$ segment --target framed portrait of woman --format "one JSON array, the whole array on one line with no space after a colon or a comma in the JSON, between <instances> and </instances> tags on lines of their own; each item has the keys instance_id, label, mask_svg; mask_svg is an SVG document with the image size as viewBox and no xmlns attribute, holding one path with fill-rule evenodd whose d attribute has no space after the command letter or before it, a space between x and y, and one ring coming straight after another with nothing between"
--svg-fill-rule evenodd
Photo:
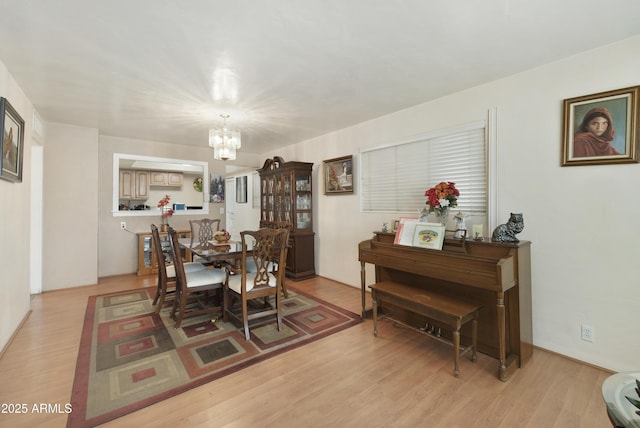
<instances>
[{"instance_id":1,"label":"framed portrait of woman","mask_svg":"<svg viewBox=\"0 0 640 428\"><path fill-rule=\"evenodd\" d=\"M640 86L632 87L563 100L563 133L562 166L602 164L636 163L638 159L639 120L638 99Z\"/></svg>"}]
</instances>

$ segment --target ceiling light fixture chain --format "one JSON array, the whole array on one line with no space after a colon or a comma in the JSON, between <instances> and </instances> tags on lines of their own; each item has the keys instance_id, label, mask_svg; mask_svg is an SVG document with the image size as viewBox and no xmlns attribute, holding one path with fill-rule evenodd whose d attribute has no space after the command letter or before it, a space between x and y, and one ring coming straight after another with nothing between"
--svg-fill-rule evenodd
<instances>
[{"instance_id":1,"label":"ceiling light fixture chain","mask_svg":"<svg viewBox=\"0 0 640 428\"><path fill-rule=\"evenodd\" d=\"M226 120L231 116L227 114L219 114L223 119L223 124L222 128L209 129L209 145L214 151L214 159L219 160L236 160L236 150L241 148L241 135L240 131L231 129L227 127Z\"/></svg>"}]
</instances>

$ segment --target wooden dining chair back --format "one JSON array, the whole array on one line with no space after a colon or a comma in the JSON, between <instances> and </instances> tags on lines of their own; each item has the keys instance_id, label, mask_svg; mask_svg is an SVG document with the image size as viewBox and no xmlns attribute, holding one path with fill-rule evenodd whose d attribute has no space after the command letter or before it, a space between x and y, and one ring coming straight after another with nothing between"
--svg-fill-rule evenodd
<instances>
[{"instance_id":1,"label":"wooden dining chair back","mask_svg":"<svg viewBox=\"0 0 640 428\"><path fill-rule=\"evenodd\" d=\"M191 230L191 246L197 245L201 248L207 248L213 239L215 232L220 229L220 219L214 219L204 218L202 219L189 221Z\"/></svg>"},{"instance_id":2,"label":"wooden dining chair back","mask_svg":"<svg viewBox=\"0 0 640 428\"><path fill-rule=\"evenodd\" d=\"M287 222L263 222L264 227L275 229L286 229L290 232L285 239L282 234L280 239L284 239L286 241L279 243L274 247L278 249L283 245L285 246L285 253L284 255L285 263L282 267L282 269L286 269L288 254L289 243L288 241L291 233L292 227L291 223ZM286 270L282 277L281 285L281 289L284 297L288 299L288 292L286 286ZM276 264L273 266L275 270L280 269L281 265ZM254 267L249 267L250 271Z\"/></svg>"},{"instance_id":3,"label":"wooden dining chair back","mask_svg":"<svg viewBox=\"0 0 640 428\"><path fill-rule=\"evenodd\" d=\"M281 244L288 242L289 231L285 229L278 229L264 228L256 231L241 231L242 253L240 268L240 272L233 275L228 271L224 291L224 317L225 321L230 317L240 322L243 326L246 340L250 339L249 321L253 319L276 315L278 331L282 328L281 284L284 276L284 268L274 269L274 263L281 267L285 266L286 246ZM264 298L264 308L252 308L249 312L249 300ZM233 309L234 301L240 301L241 311L237 314ZM247 268L253 265L252 269Z\"/></svg>"},{"instance_id":4,"label":"wooden dining chair back","mask_svg":"<svg viewBox=\"0 0 640 428\"><path fill-rule=\"evenodd\" d=\"M219 230L221 219L214 219L204 218L197 220L190 220L191 238L190 244L191 248L207 249L212 247L211 241L214 239L215 232ZM195 257L193 260L207 266L221 267L221 263L213 263L203 258Z\"/></svg>"},{"instance_id":5,"label":"wooden dining chair back","mask_svg":"<svg viewBox=\"0 0 640 428\"><path fill-rule=\"evenodd\" d=\"M185 317L198 315L208 313L221 312L223 307L219 304L214 304L221 299L216 295L217 291L222 289L226 276L225 272L219 269L205 269L189 272L185 270L185 266L182 258L182 254L176 231L171 227L169 227L169 239L171 246L171 254L175 268L176 276L176 290L174 302L170 317L176 319L176 328L180 327L182 322ZM187 300L195 300L194 304L189 303L189 311L187 311Z\"/></svg>"},{"instance_id":6,"label":"wooden dining chair back","mask_svg":"<svg viewBox=\"0 0 640 428\"><path fill-rule=\"evenodd\" d=\"M156 261L158 269L158 274L156 294L153 301L153 305L156 305L156 313L158 313L162 307L168 295L173 295L175 292L175 276L170 281L167 272L165 256L163 251L159 233L157 226L153 224L151 225L152 237L152 244L156 258Z\"/></svg>"},{"instance_id":7,"label":"wooden dining chair back","mask_svg":"<svg viewBox=\"0 0 640 428\"><path fill-rule=\"evenodd\" d=\"M156 258L156 262L158 270L158 274L156 294L153 301L153 305L157 305L155 311L158 314L169 297L174 297L176 282L175 268L173 263L168 264L165 256L166 252L163 248L159 231L156 225L151 224L152 240L153 252ZM190 272L207 269L201 263L189 262L183 264L185 272Z\"/></svg>"}]
</instances>

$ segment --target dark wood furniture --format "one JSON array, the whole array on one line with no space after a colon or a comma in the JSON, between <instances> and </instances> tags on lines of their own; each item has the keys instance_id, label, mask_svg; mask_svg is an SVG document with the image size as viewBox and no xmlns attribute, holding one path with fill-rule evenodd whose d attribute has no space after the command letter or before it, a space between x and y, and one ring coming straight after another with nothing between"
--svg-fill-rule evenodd
<instances>
[{"instance_id":1,"label":"dark wood furniture","mask_svg":"<svg viewBox=\"0 0 640 428\"><path fill-rule=\"evenodd\" d=\"M208 245L203 247L195 243L192 246L190 238L180 238L178 241L181 249L192 258L203 261L209 265L218 265L227 266L225 265L239 266L239 262L242 254L242 247L240 242L230 240L225 242L209 241Z\"/></svg>"},{"instance_id":2,"label":"dark wood furniture","mask_svg":"<svg viewBox=\"0 0 640 428\"><path fill-rule=\"evenodd\" d=\"M395 311L379 316L378 305L382 300L397 308L402 308L412 313L418 314L445 324L452 333L452 341L443 340L439 330L433 331L428 328L421 328L416 330L430 335L434 338L452 344L454 353L454 376L459 378L459 358L470 350L472 354L472 361L476 361L478 315L480 309L478 305L466 302L433 292L425 290L418 286L388 281L383 281L370 286L372 294L374 335L378 334L377 321L381 318L389 318L402 324L403 322L395 319ZM469 346L464 347L461 354L461 347L460 328L471 321L471 342Z\"/></svg>"},{"instance_id":3,"label":"dark wood furniture","mask_svg":"<svg viewBox=\"0 0 640 428\"><path fill-rule=\"evenodd\" d=\"M191 233L191 243L190 247L194 248L198 247L204 249L209 249L211 246L211 241L213 241L215 232L220 231L220 219L214 219L204 218L189 221ZM195 258L192 260L211 266L221 267L221 262L214 263L202 259L198 260Z\"/></svg>"},{"instance_id":4,"label":"dark wood furniture","mask_svg":"<svg viewBox=\"0 0 640 428\"><path fill-rule=\"evenodd\" d=\"M183 318L207 313L222 312L222 305L208 304L212 301L215 301L215 294L218 290L222 290L227 273L220 269L209 269L187 272L181 257L182 253L178 235L174 229L169 226L169 239L171 247L171 254L175 268L176 288L174 302L171 312L171 317L176 320L175 328L180 328ZM190 305L187 309L187 301L194 296L198 305Z\"/></svg>"},{"instance_id":5,"label":"dark wood furniture","mask_svg":"<svg viewBox=\"0 0 640 428\"><path fill-rule=\"evenodd\" d=\"M212 219L204 218L202 219L190 220L191 247L197 245L201 247L207 247L210 241L214 239L214 233L220 230L220 219Z\"/></svg>"},{"instance_id":6,"label":"dark wood furniture","mask_svg":"<svg viewBox=\"0 0 640 428\"><path fill-rule=\"evenodd\" d=\"M533 348L532 339L530 241L521 241L517 243L499 243L475 241L466 241L462 248L454 240L445 240L444 249L440 251L393 244L393 233L376 232L373 239L359 243L359 259L361 263L361 283L363 318L368 314L365 304L366 277L365 263L375 264L375 282L392 281L418 286L450 297L474 302L482 306L479 317L482 321L478 328L478 350L499 360L498 377L503 381L508 379L518 367L522 367L531 357ZM409 325L422 326L426 321L424 316L408 313L403 315Z\"/></svg>"},{"instance_id":7,"label":"dark wood furniture","mask_svg":"<svg viewBox=\"0 0 640 428\"><path fill-rule=\"evenodd\" d=\"M225 321L230 317L242 323L246 340L250 340L249 321L271 315L276 315L278 332L282 329L282 299L281 286L285 271L281 269L274 270L274 266L283 266L285 262L287 251L286 243L289 233L288 229L275 229L263 228L256 231L241 231L242 253L239 273L233 269L228 269L224 286L223 316ZM264 298L264 305L260 308L253 307L249 312L249 300ZM234 300L239 300L241 307L241 314L236 314L233 310Z\"/></svg>"},{"instance_id":8,"label":"dark wood furniture","mask_svg":"<svg viewBox=\"0 0 640 428\"><path fill-rule=\"evenodd\" d=\"M155 313L159 313L168 297L175 297L176 285L176 273L174 264L167 264L163 253L162 242L158 228L153 224L151 224L152 241L154 248L154 253L156 257L158 276L156 294L153 301L153 305L156 305ZM203 264L195 262L185 262L183 265L185 272L193 272L207 269Z\"/></svg>"},{"instance_id":9,"label":"dark wood furniture","mask_svg":"<svg viewBox=\"0 0 640 428\"><path fill-rule=\"evenodd\" d=\"M289 244L286 266L286 276L293 280L299 280L315 277L313 217L312 202L312 163L291 161L286 163L280 156L272 159L267 159L262 168L258 170L260 177L261 205L260 220L260 228L283 228L282 223L287 224L290 231Z\"/></svg>"}]
</instances>

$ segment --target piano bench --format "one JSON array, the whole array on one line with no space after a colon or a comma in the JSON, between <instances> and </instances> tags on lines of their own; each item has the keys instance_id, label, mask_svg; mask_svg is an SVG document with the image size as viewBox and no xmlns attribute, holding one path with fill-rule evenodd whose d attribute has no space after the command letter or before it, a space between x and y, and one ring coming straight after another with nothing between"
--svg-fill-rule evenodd
<instances>
[{"instance_id":1,"label":"piano bench","mask_svg":"<svg viewBox=\"0 0 640 428\"><path fill-rule=\"evenodd\" d=\"M383 315L379 318L388 318L398 323L430 336L441 341L452 345L454 353L454 376L459 378L459 357L471 350L472 354L472 361L477 361L477 321L481 306L462 301L411 285L389 281L383 281L370 286L373 303L373 316L374 336L377 336L378 304L383 301L389 304L426 317L447 325L452 330L452 340L450 341L409 325L395 318L391 315ZM472 337L471 346L463 347L461 353L460 338L460 327L471 321Z\"/></svg>"}]
</instances>

